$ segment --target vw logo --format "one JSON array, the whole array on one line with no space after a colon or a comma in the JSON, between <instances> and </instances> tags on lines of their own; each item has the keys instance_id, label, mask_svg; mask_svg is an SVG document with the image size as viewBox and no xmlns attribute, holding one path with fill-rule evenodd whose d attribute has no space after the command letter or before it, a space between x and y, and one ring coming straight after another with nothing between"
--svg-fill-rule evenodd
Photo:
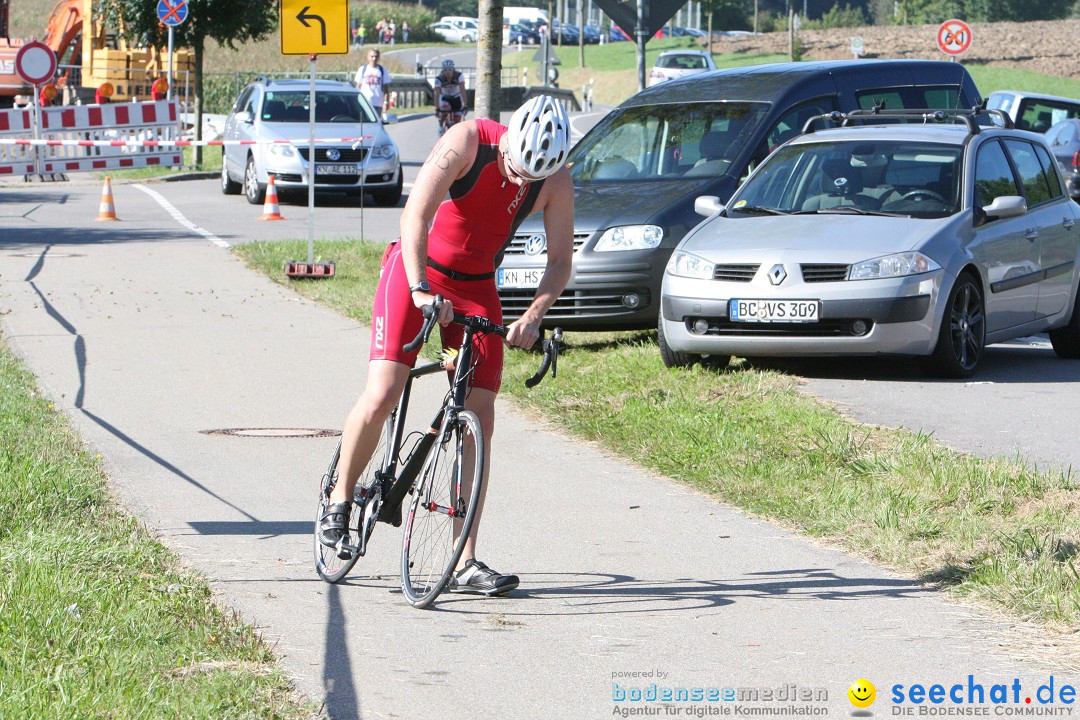
<instances>
[{"instance_id":1,"label":"vw logo","mask_svg":"<svg viewBox=\"0 0 1080 720\"><path fill-rule=\"evenodd\" d=\"M533 235L526 239L524 247L525 255L534 256L544 253L546 250L546 239L544 235Z\"/></svg>"},{"instance_id":2,"label":"vw logo","mask_svg":"<svg viewBox=\"0 0 1080 720\"><path fill-rule=\"evenodd\" d=\"M773 285L779 285L786 279L787 275L785 268L782 264L777 264L772 267L768 273L768 276Z\"/></svg>"},{"instance_id":3,"label":"vw logo","mask_svg":"<svg viewBox=\"0 0 1080 720\"><path fill-rule=\"evenodd\" d=\"M340 151L336 148L331 148L327 150L327 157L329 160L336 161L340 159L341 155Z\"/></svg>"}]
</instances>

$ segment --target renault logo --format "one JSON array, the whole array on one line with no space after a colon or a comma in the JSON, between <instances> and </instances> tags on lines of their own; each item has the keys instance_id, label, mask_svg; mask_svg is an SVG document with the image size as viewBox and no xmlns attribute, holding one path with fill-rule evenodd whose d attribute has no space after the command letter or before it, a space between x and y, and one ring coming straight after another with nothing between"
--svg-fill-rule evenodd
<instances>
[{"instance_id":1,"label":"renault logo","mask_svg":"<svg viewBox=\"0 0 1080 720\"><path fill-rule=\"evenodd\" d=\"M336 148L330 148L327 152L327 157L329 160L336 161L340 159L341 155L340 151Z\"/></svg>"},{"instance_id":2,"label":"renault logo","mask_svg":"<svg viewBox=\"0 0 1080 720\"><path fill-rule=\"evenodd\" d=\"M787 275L785 268L782 264L777 264L772 267L768 273L768 276L773 285L779 285L786 279Z\"/></svg>"},{"instance_id":3,"label":"renault logo","mask_svg":"<svg viewBox=\"0 0 1080 720\"><path fill-rule=\"evenodd\" d=\"M546 250L546 239L544 235L532 235L526 239L524 247L525 255L534 256L544 253Z\"/></svg>"}]
</instances>

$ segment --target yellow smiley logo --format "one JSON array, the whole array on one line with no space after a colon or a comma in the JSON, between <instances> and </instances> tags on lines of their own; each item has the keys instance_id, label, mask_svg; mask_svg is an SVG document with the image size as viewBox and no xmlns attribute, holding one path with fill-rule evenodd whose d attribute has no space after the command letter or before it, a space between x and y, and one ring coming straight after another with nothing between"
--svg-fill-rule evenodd
<instances>
[{"instance_id":1,"label":"yellow smiley logo","mask_svg":"<svg viewBox=\"0 0 1080 720\"><path fill-rule=\"evenodd\" d=\"M866 708L873 704L876 698L876 689L873 684L864 679L859 679L850 686L848 690L848 697L853 706L860 708Z\"/></svg>"}]
</instances>

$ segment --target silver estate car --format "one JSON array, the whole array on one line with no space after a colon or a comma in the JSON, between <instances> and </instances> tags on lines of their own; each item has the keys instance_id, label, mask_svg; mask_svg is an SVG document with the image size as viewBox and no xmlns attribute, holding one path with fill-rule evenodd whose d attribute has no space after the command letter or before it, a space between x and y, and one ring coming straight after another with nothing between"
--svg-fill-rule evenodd
<instances>
[{"instance_id":1,"label":"silver estate car","mask_svg":"<svg viewBox=\"0 0 1080 720\"><path fill-rule=\"evenodd\" d=\"M222 155L221 188L226 195L242 192L251 204L263 203L270 173L274 174L276 187L280 193L307 189L310 89L308 80L261 80L244 87L226 120L223 136L226 141L248 141L252 144L226 144ZM376 204L393 207L400 201L403 185L399 152L370 105L356 87L344 82L319 80L315 89L315 139L363 138L346 142L318 142L315 146L315 189L317 193L371 194ZM290 144L279 141L301 141Z\"/></svg>"},{"instance_id":2,"label":"silver estate car","mask_svg":"<svg viewBox=\"0 0 1080 720\"><path fill-rule=\"evenodd\" d=\"M709 218L689 233L671 255L662 283L659 345L668 367L699 362L725 366L731 355L756 357L889 354L922 356L931 375L966 378L974 373L987 344L1047 330L1058 356L1080 358L1080 316L1077 261L1080 248L1079 206L1066 193L1058 168L1042 135L1008 128L979 127L975 113L880 112L881 119L909 121L809 131L789 141L766 160L724 206L716 197L698 197L696 208ZM954 121L918 125L915 119Z\"/></svg>"}]
</instances>

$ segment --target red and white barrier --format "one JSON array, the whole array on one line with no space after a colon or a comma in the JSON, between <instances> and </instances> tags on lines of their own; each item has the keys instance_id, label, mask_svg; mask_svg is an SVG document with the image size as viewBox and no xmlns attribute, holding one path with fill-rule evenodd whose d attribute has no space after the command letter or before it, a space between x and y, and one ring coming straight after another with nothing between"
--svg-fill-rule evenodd
<instances>
[{"instance_id":1,"label":"red and white barrier","mask_svg":"<svg viewBox=\"0 0 1080 720\"><path fill-rule=\"evenodd\" d=\"M40 108L40 138L33 138L32 110L26 109L0 110L0 175L43 173L58 173L157 166L179 166L183 160L173 139L178 135L177 104L173 101L150 102Z\"/></svg>"}]
</instances>

